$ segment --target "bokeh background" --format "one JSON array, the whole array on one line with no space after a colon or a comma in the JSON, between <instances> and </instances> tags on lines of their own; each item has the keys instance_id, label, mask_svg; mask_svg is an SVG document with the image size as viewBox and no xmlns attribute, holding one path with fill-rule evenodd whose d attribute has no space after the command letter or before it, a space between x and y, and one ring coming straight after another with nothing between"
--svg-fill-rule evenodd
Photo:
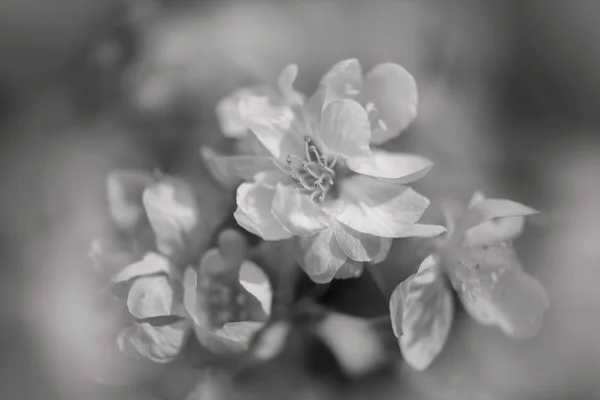
<instances>
[{"instance_id":1,"label":"bokeh background","mask_svg":"<svg viewBox=\"0 0 600 400\"><path fill-rule=\"evenodd\" d=\"M400 63L415 76L420 91L419 117L393 145L422 154L436 162L436 168L416 186L435 203L447 197L465 201L477 187L491 196L510 198L541 210L516 245L526 269L543 282L552 301L539 337L513 342L494 329L480 327L459 313L446 349L428 372L416 373L400 365L392 377L352 384L350 390L329 380L306 380L307 371L292 354L282 365L258 375L257 398L538 399L600 399L600 45L600 2L588 0L422 1L130 0L5 0L0 3L1 236L0 297L0 399L143 399L184 397L184 383L165 379L158 394L131 388L101 387L85 380L80 366L101 356L92 332L99 322L85 299L90 287L85 256L94 235L106 228L105 174L114 167L159 168L166 172L200 171L199 144L223 145L214 111L217 101L239 86L275 79L280 69L291 62L299 65L298 89L309 94L315 88L321 75L342 58L359 57L365 70L384 60ZM391 259L381 268L399 281L418 267Z\"/></svg>"}]
</instances>

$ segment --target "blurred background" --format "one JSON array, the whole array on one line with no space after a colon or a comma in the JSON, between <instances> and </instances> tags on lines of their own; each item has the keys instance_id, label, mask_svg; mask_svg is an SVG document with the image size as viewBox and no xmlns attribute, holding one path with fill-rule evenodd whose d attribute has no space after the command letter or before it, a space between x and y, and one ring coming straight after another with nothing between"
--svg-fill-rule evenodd
<instances>
[{"instance_id":1,"label":"blurred background","mask_svg":"<svg viewBox=\"0 0 600 400\"><path fill-rule=\"evenodd\" d=\"M147 392L94 385L79 376L81 365L102 357L91 332L99 321L86 303L87 284L85 256L94 235L106 229L105 176L114 167L156 168L173 173L200 171L199 144L224 145L214 112L217 101L242 85L274 81L280 69L291 62L299 64L298 90L311 94L323 73L341 59L359 57L365 71L383 61L399 62L416 77L420 98L418 118L392 146L424 155L436 162L436 168L416 187L435 203L448 197L466 201L477 187L492 197L510 198L543 211L531 221L516 246L525 268L543 282L552 301L539 337L513 342L496 330L480 327L459 313L447 347L428 372L416 373L401 365L392 379L361 383L351 393L320 383L309 391L292 355L281 368L293 371L281 378L290 385L261 386L266 392L256 398L311 398L502 399L600 399L600 45L600 2L588 0L422 1L114 0L7 0L0 2L0 117L2 178L0 300L0 399L72 399L155 398ZM399 281L419 265L405 266L389 261L381 267ZM184 398L166 394L159 398Z\"/></svg>"}]
</instances>

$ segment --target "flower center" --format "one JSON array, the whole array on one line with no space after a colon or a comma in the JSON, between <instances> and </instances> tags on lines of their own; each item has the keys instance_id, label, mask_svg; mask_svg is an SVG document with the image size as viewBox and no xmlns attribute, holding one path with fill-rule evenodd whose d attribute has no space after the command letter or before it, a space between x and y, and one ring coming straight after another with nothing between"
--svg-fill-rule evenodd
<instances>
[{"instance_id":1,"label":"flower center","mask_svg":"<svg viewBox=\"0 0 600 400\"><path fill-rule=\"evenodd\" d=\"M304 141L304 158L293 154L287 154L286 159L287 167L282 166L274 160L274 164L283 172L290 176L298 185L295 190L301 191L309 195L312 201L318 201L322 203L334 185L334 178L336 174L334 168L337 162L337 156L329 160L320 153L310 137L305 136Z\"/></svg>"}]
</instances>

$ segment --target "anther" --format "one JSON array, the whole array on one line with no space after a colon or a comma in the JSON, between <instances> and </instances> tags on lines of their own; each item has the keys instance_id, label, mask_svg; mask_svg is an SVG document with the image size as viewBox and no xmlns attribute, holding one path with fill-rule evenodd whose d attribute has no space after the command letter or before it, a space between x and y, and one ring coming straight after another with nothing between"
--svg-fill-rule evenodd
<instances>
[{"instance_id":1,"label":"anther","mask_svg":"<svg viewBox=\"0 0 600 400\"><path fill-rule=\"evenodd\" d=\"M286 157L286 161L289 165L290 163L291 165L292 159L290 155L289 153Z\"/></svg>"},{"instance_id":2,"label":"anther","mask_svg":"<svg viewBox=\"0 0 600 400\"><path fill-rule=\"evenodd\" d=\"M305 136L304 139L306 143L310 143L311 142L311 138L309 136Z\"/></svg>"}]
</instances>

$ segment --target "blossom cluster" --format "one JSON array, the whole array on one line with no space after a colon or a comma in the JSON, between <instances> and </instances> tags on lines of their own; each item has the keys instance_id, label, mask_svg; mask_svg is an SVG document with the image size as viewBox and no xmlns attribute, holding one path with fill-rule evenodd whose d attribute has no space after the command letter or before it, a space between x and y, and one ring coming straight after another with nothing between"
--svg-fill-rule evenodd
<instances>
[{"instance_id":1,"label":"blossom cluster","mask_svg":"<svg viewBox=\"0 0 600 400\"><path fill-rule=\"evenodd\" d=\"M274 86L257 85L239 89L219 102L215 109L224 135L234 143L234 152L226 155L206 146L200 149L206 168L222 188L195 186L193 179L130 170L113 172L107 179L108 209L117 231L133 240L118 268L106 261L114 255L97 246L92 254L98 268L111 271L110 286L124 288L128 318L117 337L117 344L124 354L162 364L174 361L190 336L212 354L249 354L261 362L277 356L295 330L294 310L282 314L274 312L283 291L295 287L296 272L303 271L317 286L338 279L356 278L389 257L394 240L411 237L432 242L433 252L423 260L417 272L399 284L389 298L389 320L405 361L414 369L425 370L440 353L448 339L455 308L453 290L467 311L479 324L498 327L510 338L532 337L540 330L543 313L549 306L548 296L540 283L524 271L511 244L524 228L524 218L537 211L510 200L487 199L477 192L466 210L445 206L446 226L419 223L431 201L407 185L426 176L434 162L415 154L391 152L381 147L408 127L417 114L417 86L411 74L396 63L380 63L364 75L356 58L337 63L323 76L314 94L307 96L293 86L299 70L295 64L284 68ZM380 365L389 357L371 321L334 312L324 312L308 330L328 347L347 376L359 376ZM225 192L235 193L235 212L227 202ZM303 294L287 296L294 304ZM282 267L289 264L298 271Z\"/></svg>"}]
</instances>

